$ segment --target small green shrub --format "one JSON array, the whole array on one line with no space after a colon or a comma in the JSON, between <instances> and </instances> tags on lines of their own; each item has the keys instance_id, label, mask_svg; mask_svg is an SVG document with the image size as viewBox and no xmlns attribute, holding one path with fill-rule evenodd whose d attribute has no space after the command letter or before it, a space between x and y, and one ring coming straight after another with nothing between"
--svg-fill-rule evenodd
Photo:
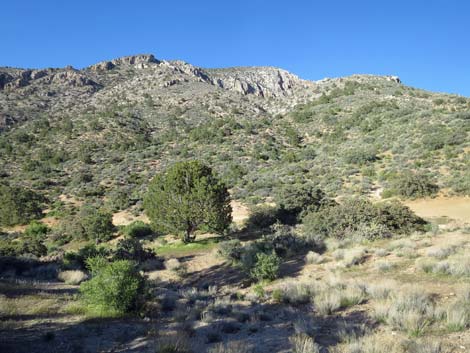
<instances>
[{"instance_id":1,"label":"small green shrub","mask_svg":"<svg viewBox=\"0 0 470 353\"><path fill-rule=\"evenodd\" d=\"M246 224L247 228L255 230L258 229L264 229L269 227L275 223L278 219L278 210L276 207L267 205L263 205L259 206L256 206L252 208L250 215L245 224Z\"/></svg>"},{"instance_id":2,"label":"small green shrub","mask_svg":"<svg viewBox=\"0 0 470 353\"><path fill-rule=\"evenodd\" d=\"M128 239L123 239L119 240L114 256L115 259L122 260L132 260L137 262L141 262L155 257L155 254L149 250L144 249L140 241L136 239L126 238Z\"/></svg>"},{"instance_id":3,"label":"small green shrub","mask_svg":"<svg viewBox=\"0 0 470 353\"><path fill-rule=\"evenodd\" d=\"M94 244L88 244L81 248L80 248L78 252L66 252L64 255L63 264L64 268L69 269L85 269L88 258L101 257L106 257L110 255L110 251L103 246L97 246Z\"/></svg>"},{"instance_id":4,"label":"small green shrub","mask_svg":"<svg viewBox=\"0 0 470 353\"><path fill-rule=\"evenodd\" d=\"M78 220L81 227L82 228L86 238L101 241L105 241L109 240L112 236L114 231L114 226L112 222L112 214L103 210L96 208L92 206L87 205L82 208L78 216L79 220Z\"/></svg>"},{"instance_id":5,"label":"small green shrub","mask_svg":"<svg viewBox=\"0 0 470 353\"><path fill-rule=\"evenodd\" d=\"M28 237L42 239L47 235L50 230L48 226L40 222L36 221L32 221L27 227L24 232L24 235Z\"/></svg>"},{"instance_id":6,"label":"small green shrub","mask_svg":"<svg viewBox=\"0 0 470 353\"><path fill-rule=\"evenodd\" d=\"M259 281L266 280L273 280L277 278L279 273L280 259L274 252L270 254L260 253L256 254L256 262L251 272L251 276Z\"/></svg>"},{"instance_id":7,"label":"small green shrub","mask_svg":"<svg viewBox=\"0 0 470 353\"><path fill-rule=\"evenodd\" d=\"M124 227L123 232L126 236L133 238L142 238L153 234L153 231L150 226L142 221L138 220L129 224Z\"/></svg>"},{"instance_id":8,"label":"small green shrub","mask_svg":"<svg viewBox=\"0 0 470 353\"><path fill-rule=\"evenodd\" d=\"M80 290L83 302L91 312L101 315L120 315L138 310L142 302L145 285L145 279L138 271L134 263L126 260L121 260L110 262L101 257L87 259L87 265L92 275L91 279L81 284Z\"/></svg>"}]
</instances>

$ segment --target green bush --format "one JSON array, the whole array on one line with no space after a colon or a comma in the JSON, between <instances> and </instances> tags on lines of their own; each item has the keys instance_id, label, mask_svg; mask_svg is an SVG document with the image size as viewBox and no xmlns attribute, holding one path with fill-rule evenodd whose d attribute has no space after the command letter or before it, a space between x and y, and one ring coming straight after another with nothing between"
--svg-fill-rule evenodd
<instances>
[{"instance_id":1,"label":"green bush","mask_svg":"<svg viewBox=\"0 0 470 353\"><path fill-rule=\"evenodd\" d=\"M417 198L422 197L431 196L435 195L438 191L439 187L435 184L425 175L414 173L408 172L400 175L392 181L392 185L390 189L387 194L398 195L405 198Z\"/></svg>"},{"instance_id":2,"label":"green bush","mask_svg":"<svg viewBox=\"0 0 470 353\"><path fill-rule=\"evenodd\" d=\"M224 241L219 243L217 253L223 258L233 263L235 263L240 260L241 257L242 247L240 240L236 239L231 239L233 240Z\"/></svg>"},{"instance_id":3,"label":"green bush","mask_svg":"<svg viewBox=\"0 0 470 353\"><path fill-rule=\"evenodd\" d=\"M148 216L157 229L167 232L175 232L181 234L184 242L192 242L195 238L194 232L201 229L208 231L222 232L228 228L232 219L231 215L230 196L226 186L216 176L210 168L197 161L188 161L174 164L163 173L156 175L150 183L149 188L144 200L144 207Z\"/></svg>"},{"instance_id":4,"label":"green bush","mask_svg":"<svg viewBox=\"0 0 470 353\"><path fill-rule=\"evenodd\" d=\"M124 227L123 232L126 236L133 238L142 238L153 234L153 231L150 226L142 221L138 220L129 224Z\"/></svg>"},{"instance_id":5,"label":"green bush","mask_svg":"<svg viewBox=\"0 0 470 353\"><path fill-rule=\"evenodd\" d=\"M356 198L346 200L342 203L332 207L327 207L322 209L317 212L312 212L306 215L303 220L305 232L311 234L318 234L326 237L345 238L364 227L374 228L379 225L384 226L391 232L399 234L407 234L413 231L423 231L426 223L424 220L417 216L407 207L398 202L386 202L375 204L365 199ZM387 235L387 232L381 231L373 233Z\"/></svg>"},{"instance_id":6,"label":"green bush","mask_svg":"<svg viewBox=\"0 0 470 353\"><path fill-rule=\"evenodd\" d=\"M66 269L86 269L86 263L89 258L102 257L106 257L110 255L110 251L103 246L97 246L94 244L87 244L76 252L66 252L64 255L63 264Z\"/></svg>"},{"instance_id":7,"label":"green bush","mask_svg":"<svg viewBox=\"0 0 470 353\"><path fill-rule=\"evenodd\" d=\"M127 239L122 239L118 242L114 256L115 259L122 260L132 260L136 262L141 262L155 257L155 254L152 252L143 248L141 242L137 239L125 238Z\"/></svg>"},{"instance_id":8,"label":"green bush","mask_svg":"<svg viewBox=\"0 0 470 353\"><path fill-rule=\"evenodd\" d=\"M34 219L40 218L42 215L42 205L45 200L42 196L30 190L19 187L14 187L0 184L0 226L12 226L18 224L24 224Z\"/></svg>"},{"instance_id":9,"label":"green bush","mask_svg":"<svg viewBox=\"0 0 470 353\"><path fill-rule=\"evenodd\" d=\"M278 208L273 206L267 205L262 205L258 206L251 207L251 211L249 216L245 223L246 227L253 230L260 229L264 229L269 227L275 223L278 219Z\"/></svg>"},{"instance_id":10,"label":"green bush","mask_svg":"<svg viewBox=\"0 0 470 353\"><path fill-rule=\"evenodd\" d=\"M331 201L326 196L323 191L313 185L303 184L291 184L289 185L285 185L279 189L275 196L276 203L279 205L278 217L283 223L290 224L294 224L299 221L303 213L310 211L315 211L324 206L331 204Z\"/></svg>"},{"instance_id":11,"label":"green bush","mask_svg":"<svg viewBox=\"0 0 470 353\"><path fill-rule=\"evenodd\" d=\"M43 256L47 254L47 249L42 240L38 238L25 237L20 239L0 239L0 256L5 256L16 257L24 255L33 255L37 257Z\"/></svg>"},{"instance_id":12,"label":"green bush","mask_svg":"<svg viewBox=\"0 0 470 353\"><path fill-rule=\"evenodd\" d=\"M80 225L84 232L85 238L95 240L101 241L105 241L109 240L112 236L114 231L114 226L112 222L112 214L103 210L96 208L92 206L86 205L82 207L78 216L78 221Z\"/></svg>"},{"instance_id":13,"label":"green bush","mask_svg":"<svg viewBox=\"0 0 470 353\"><path fill-rule=\"evenodd\" d=\"M50 230L48 226L43 223L36 221L32 221L26 228L24 232L24 235L29 237L42 239L47 235Z\"/></svg>"},{"instance_id":14,"label":"green bush","mask_svg":"<svg viewBox=\"0 0 470 353\"><path fill-rule=\"evenodd\" d=\"M273 280L277 278L279 273L280 259L275 252L270 253L272 254L258 253L256 255L256 262L250 273L252 277L259 281L266 280Z\"/></svg>"},{"instance_id":15,"label":"green bush","mask_svg":"<svg viewBox=\"0 0 470 353\"><path fill-rule=\"evenodd\" d=\"M139 272L133 262L126 260L121 260L110 262L101 257L87 259L87 265L92 275L91 279L81 284L80 289L83 302L91 312L100 315L120 315L138 310L142 303L145 285L145 279Z\"/></svg>"}]
</instances>

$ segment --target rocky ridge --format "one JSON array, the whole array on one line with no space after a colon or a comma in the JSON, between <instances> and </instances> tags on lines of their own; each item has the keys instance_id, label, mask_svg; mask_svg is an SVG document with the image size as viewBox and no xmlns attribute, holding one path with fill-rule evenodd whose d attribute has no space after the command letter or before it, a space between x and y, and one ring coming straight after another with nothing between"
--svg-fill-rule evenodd
<instances>
[{"instance_id":1,"label":"rocky ridge","mask_svg":"<svg viewBox=\"0 0 470 353\"><path fill-rule=\"evenodd\" d=\"M272 67L241 67L218 69L207 69L195 66L182 61L157 60L153 54L143 54L123 57L108 61L104 61L79 70L72 67L39 69L0 68L0 130L24 121L32 119L38 114L43 113L54 115L66 113L71 114L80 114L89 109L102 110L112 105L141 104L145 97L149 97L156 103L154 107L157 114L164 114L178 106L192 115L203 114L212 111L219 115L227 114L227 110L235 110L248 114L257 114L264 111L273 114L283 113L300 103L304 103L318 96L331 85L342 85L342 79L322 80L317 82L304 80L285 70Z\"/></svg>"}]
</instances>

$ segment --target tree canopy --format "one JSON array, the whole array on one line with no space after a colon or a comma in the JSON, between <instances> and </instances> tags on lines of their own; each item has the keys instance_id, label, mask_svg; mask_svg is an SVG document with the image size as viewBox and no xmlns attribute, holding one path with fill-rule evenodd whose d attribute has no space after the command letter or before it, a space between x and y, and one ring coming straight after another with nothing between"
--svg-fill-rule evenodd
<instances>
[{"instance_id":1,"label":"tree canopy","mask_svg":"<svg viewBox=\"0 0 470 353\"><path fill-rule=\"evenodd\" d=\"M155 228L164 232L175 232L181 234L184 242L192 242L195 238L194 231L199 230L211 231L221 233L230 225L232 218L231 214L230 197L226 185L217 178L211 168L198 161L187 161L177 163L170 167L164 172L155 176L150 183L148 191L144 200L144 207L148 216Z\"/></svg>"}]
</instances>

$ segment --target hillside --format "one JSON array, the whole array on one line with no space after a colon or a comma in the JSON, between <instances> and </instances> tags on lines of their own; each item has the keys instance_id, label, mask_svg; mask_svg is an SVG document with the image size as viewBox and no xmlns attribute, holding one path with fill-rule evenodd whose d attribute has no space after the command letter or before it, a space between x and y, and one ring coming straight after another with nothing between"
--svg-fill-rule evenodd
<instances>
[{"instance_id":1,"label":"hillside","mask_svg":"<svg viewBox=\"0 0 470 353\"><path fill-rule=\"evenodd\" d=\"M429 92L404 85L398 77L364 75L309 81L274 67L199 68L185 62L160 60L151 55L138 55L101 62L86 68L30 69L0 68L0 352L283 353L465 353L470 348L470 98Z\"/></svg>"},{"instance_id":2,"label":"hillside","mask_svg":"<svg viewBox=\"0 0 470 353\"><path fill-rule=\"evenodd\" d=\"M153 55L138 55L104 62L79 70L73 68L34 70L0 68L0 164L4 181L33 187L54 199L63 194L76 197L101 198L124 193L137 203L149 178L166 165L178 160L192 158L202 159L214 167L233 188L234 197L256 203L269 197L280 184L312 182L319 185L331 196L354 193L379 195L397 175L407 170L424 174L446 194L468 195L470 191L468 176L469 158L470 100L463 97L428 92L403 85L398 78L361 75L313 82L303 80L281 69L262 67L202 69L183 62L157 60Z\"/></svg>"}]
</instances>

